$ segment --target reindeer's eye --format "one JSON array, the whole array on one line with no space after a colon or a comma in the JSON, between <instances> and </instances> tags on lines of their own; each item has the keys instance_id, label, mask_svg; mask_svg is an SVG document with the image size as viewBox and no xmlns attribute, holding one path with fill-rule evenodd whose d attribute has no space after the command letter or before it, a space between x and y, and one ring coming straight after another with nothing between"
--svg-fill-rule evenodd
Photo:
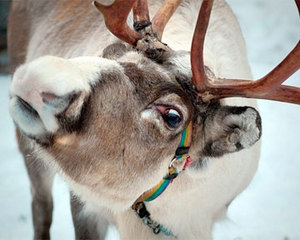
<instances>
[{"instance_id":1,"label":"reindeer's eye","mask_svg":"<svg viewBox=\"0 0 300 240\"><path fill-rule=\"evenodd\" d=\"M183 121L183 116L179 109L177 107L169 105L160 104L156 104L149 107L152 109L153 109L157 110L160 113L162 118L167 125L170 129L171 130L175 130L175 128L179 127L179 126Z\"/></svg>"},{"instance_id":2,"label":"reindeer's eye","mask_svg":"<svg viewBox=\"0 0 300 240\"><path fill-rule=\"evenodd\" d=\"M173 109L167 109L163 115L162 114L164 121L165 119L165 122L170 126L168 127L174 128L179 127L177 126L181 123L182 119L181 115L175 110Z\"/></svg>"}]
</instances>

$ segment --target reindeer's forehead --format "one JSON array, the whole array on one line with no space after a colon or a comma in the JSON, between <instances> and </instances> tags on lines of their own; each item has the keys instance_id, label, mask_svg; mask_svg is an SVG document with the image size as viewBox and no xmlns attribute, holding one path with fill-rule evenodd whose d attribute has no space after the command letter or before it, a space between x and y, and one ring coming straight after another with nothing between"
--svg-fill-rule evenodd
<instances>
[{"instance_id":1,"label":"reindeer's forehead","mask_svg":"<svg viewBox=\"0 0 300 240\"><path fill-rule=\"evenodd\" d=\"M179 92L179 86L176 82L175 77L161 69L157 67L144 65L145 66L139 66L139 64L133 63L120 63L124 69L124 73L128 78L132 85L136 94L141 98L154 98L158 97L162 94L164 94L167 92Z\"/></svg>"},{"instance_id":2,"label":"reindeer's forehead","mask_svg":"<svg viewBox=\"0 0 300 240\"><path fill-rule=\"evenodd\" d=\"M157 63L149 59L142 54L138 52L134 51L129 51L116 60L120 65L122 69L121 77L119 71L117 72L112 71L111 74L116 74L116 76L111 84L115 85L116 83L120 88L125 88L138 98L146 103L148 103L165 94L172 93L177 93L178 95L182 95L183 91L178 83L174 74L166 69L163 65ZM102 81L100 79L99 85L103 85ZM118 78L121 81L117 81Z\"/></svg>"}]
</instances>

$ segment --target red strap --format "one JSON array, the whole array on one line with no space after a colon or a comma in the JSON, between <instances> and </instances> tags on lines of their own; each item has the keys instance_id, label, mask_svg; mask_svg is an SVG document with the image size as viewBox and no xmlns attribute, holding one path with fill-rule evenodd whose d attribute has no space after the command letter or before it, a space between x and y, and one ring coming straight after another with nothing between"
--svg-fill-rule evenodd
<instances>
[{"instance_id":1,"label":"red strap","mask_svg":"<svg viewBox=\"0 0 300 240\"><path fill-rule=\"evenodd\" d=\"M192 162L194 162L194 161L189 155L186 159L186 161L184 165L183 170L184 170L188 167L189 167Z\"/></svg>"}]
</instances>

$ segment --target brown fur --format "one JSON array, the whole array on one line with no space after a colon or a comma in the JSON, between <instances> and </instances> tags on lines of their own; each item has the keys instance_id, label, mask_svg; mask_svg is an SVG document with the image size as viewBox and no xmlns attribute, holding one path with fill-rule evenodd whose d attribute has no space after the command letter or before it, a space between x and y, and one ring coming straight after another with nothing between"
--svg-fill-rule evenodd
<instances>
[{"instance_id":1,"label":"brown fur","mask_svg":"<svg viewBox=\"0 0 300 240\"><path fill-rule=\"evenodd\" d=\"M67 180L74 192L71 199L72 212L77 238L93 238L99 236L97 230L99 222L103 223L102 230L102 238L106 231L107 221L99 221L100 210L104 212L105 217L117 225L123 238L130 236L148 236L144 225L138 230L141 223L130 209L131 205L144 191L154 186L164 175L178 145L182 132L189 122L193 121L193 139L190 153L196 160L191 171L202 169L204 158L215 156L221 157L225 154L235 152L252 145L259 139L261 130L259 113L251 107L229 107L217 102L205 104L193 96L193 86L191 82L191 72L186 70L189 66L185 59L190 55L187 51L173 52L154 62L132 48L112 41L113 37L105 30L102 18L91 6L88 1L35 1L29 0L25 2L14 1L12 8L9 29L9 49L12 69L25 62L25 70L35 59L48 54L67 58L90 54L97 56L103 50L103 57L114 60L116 65L121 66L101 73L101 77L90 86L92 91L82 91L67 93L63 96L57 96L55 92L47 92L41 95L43 104L50 104L52 99L65 103L65 107L55 114L59 128L54 132L46 132L41 135L25 134L25 129L17 130L18 142L25 159L32 186L33 198L33 215L36 239L50 237L49 230L52 218L52 206L51 189L54 173L60 173ZM155 107L157 105L167 106L178 110L182 116L182 120L177 128L171 128L160 113ZM190 196L189 189L180 190L185 181L198 186L197 179L188 172L173 185L170 191L177 196ZM208 223L203 224L203 236L207 236L213 220L232 198L230 196L206 218ZM133 219L134 230L123 230L128 219ZM154 202L151 206L154 216L162 210ZM83 214L90 205L96 206L93 213L89 215ZM167 208L161 219L174 211ZM152 110L150 118L142 114L148 110ZM168 193L160 201L170 200ZM240 189L229 189L236 194Z\"/></svg>"}]
</instances>

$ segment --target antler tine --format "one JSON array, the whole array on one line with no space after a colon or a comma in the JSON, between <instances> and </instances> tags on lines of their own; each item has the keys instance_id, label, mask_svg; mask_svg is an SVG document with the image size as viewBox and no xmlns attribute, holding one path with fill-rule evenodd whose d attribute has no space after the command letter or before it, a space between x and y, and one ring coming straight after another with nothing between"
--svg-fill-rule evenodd
<instances>
[{"instance_id":1,"label":"antler tine","mask_svg":"<svg viewBox=\"0 0 300 240\"><path fill-rule=\"evenodd\" d=\"M201 92L205 90L205 87L208 82L207 78L205 74L203 55L204 44L205 36L207 29L212 8L213 2L213 0L203 0L199 13L194 34L192 43L191 54L191 63L193 76L192 79L195 85L197 90Z\"/></svg>"},{"instance_id":2,"label":"antler tine","mask_svg":"<svg viewBox=\"0 0 300 240\"><path fill-rule=\"evenodd\" d=\"M285 81L300 68L300 42L299 40L297 44L295 47L281 63L275 67L272 71L262 78L256 81L261 84L259 85L265 86L273 84L275 84L279 85Z\"/></svg>"},{"instance_id":3,"label":"antler tine","mask_svg":"<svg viewBox=\"0 0 300 240\"><path fill-rule=\"evenodd\" d=\"M140 22L145 21L150 22L150 20L148 6L147 0L137 0L134 5L133 8L134 22Z\"/></svg>"},{"instance_id":4,"label":"antler tine","mask_svg":"<svg viewBox=\"0 0 300 240\"><path fill-rule=\"evenodd\" d=\"M256 81L229 79L214 79L214 83L210 82L205 74L203 58L203 49L205 36L213 3L213 0L203 0L203 2L200 10L194 35L192 44L191 57L191 61L193 77L192 79L195 85L199 95L203 101L209 101L213 99L218 99L228 97L234 97L238 96L242 97L264 99L300 104L300 88L290 86L280 85L285 81L300 68L300 41L296 46L283 61L268 74L264 77ZM295 0L299 11L300 3Z\"/></svg>"},{"instance_id":5,"label":"antler tine","mask_svg":"<svg viewBox=\"0 0 300 240\"><path fill-rule=\"evenodd\" d=\"M138 40L142 38L142 36L138 33L130 28L127 24L127 18L136 1L137 0L114 0L116 1L112 4L108 6L103 5L96 1L93 1L93 3L98 10L103 14L107 28L116 36L120 39L132 45L135 45Z\"/></svg>"},{"instance_id":6,"label":"antler tine","mask_svg":"<svg viewBox=\"0 0 300 240\"><path fill-rule=\"evenodd\" d=\"M154 17L152 21L152 28L150 28L145 32L139 32L144 29L151 24L149 16L148 5L147 0L115 0L114 3L108 6L103 5L96 1L93 1L93 3L99 11L103 14L107 28L116 36L120 39L143 50L151 48L156 49L160 49L169 50L166 46L158 43L161 38L164 29L167 23L174 12L182 0L166 0ZM148 32L154 38L150 40L148 39L151 43L146 47L144 43L140 46L137 46L137 42L145 37ZM134 21L134 27L135 31L128 26L126 21L128 16L131 9L133 9Z\"/></svg>"},{"instance_id":7,"label":"antler tine","mask_svg":"<svg viewBox=\"0 0 300 240\"><path fill-rule=\"evenodd\" d=\"M159 10L155 15L152 20L152 26L154 31L157 35L159 39L161 39L164 29L169 20L179 5L182 1L183 0L165 0L164 4L163 4Z\"/></svg>"}]
</instances>

